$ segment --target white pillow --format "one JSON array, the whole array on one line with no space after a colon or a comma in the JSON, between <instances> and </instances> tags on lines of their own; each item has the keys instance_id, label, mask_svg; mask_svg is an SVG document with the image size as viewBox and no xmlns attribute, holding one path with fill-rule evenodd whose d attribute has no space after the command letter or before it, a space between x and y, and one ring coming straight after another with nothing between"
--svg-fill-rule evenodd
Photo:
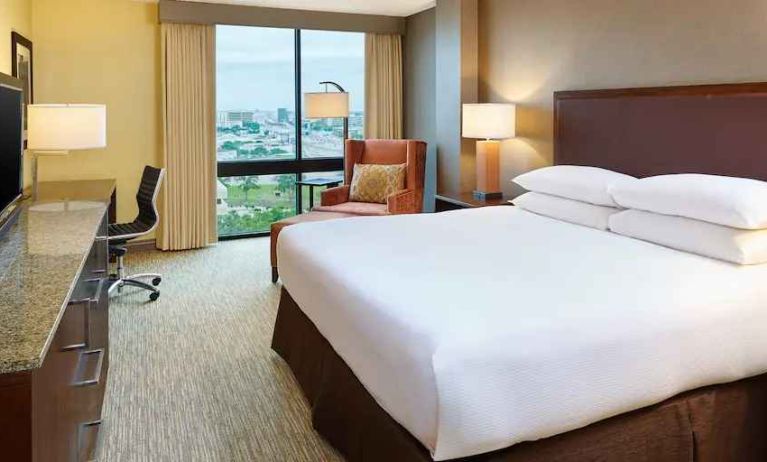
<instances>
[{"instance_id":1,"label":"white pillow","mask_svg":"<svg viewBox=\"0 0 767 462\"><path fill-rule=\"evenodd\" d=\"M593 167L565 165L558 165L542 168L525 173L516 177L512 181L529 191L543 193L594 204L614 207L617 205L608 191L609 186L616 182L631 181L637 181L635 177L604 169Z\"/></svg>"},{"instance_id":2,"label":"white pillow","mask_svg":"<svg viewBox=\"0 0 767 462\"><path fill-rule=\"evenodd\" d=\"M603 230L608 230L608 220L611 215L620 212L622 209L591 204L536 192L528 192L518 197L513 200L514 205L531 212L541 215L576 224Z\"/></svg>"},{"instance_id":3,"label":"white pillow","mask_svg":"<svg viewBox=\"0 0 767 462\"><path fill-rule=\"evenodd\" d=\"M683 217L658 214L637 210L626 210L613 215L609 219L610 230L619 234L651 242L679 250L744 265L763 263L767 262L767 230L746 230L728 227Z\"/></svg>"},{"instance_id":4,"label":"white pillow","mask_svg":"<svg viewBox=\"0 0 767 462\"><path fill-rule=\"evenodd\" d=\"M650 177L631 182L615 183L609 190L617 204L623 207L643 210L670 215L675 215L743 229L761 229L767 227L767 182L750 179L700 174L677 174Z\"/></svg>"}]
</instances>

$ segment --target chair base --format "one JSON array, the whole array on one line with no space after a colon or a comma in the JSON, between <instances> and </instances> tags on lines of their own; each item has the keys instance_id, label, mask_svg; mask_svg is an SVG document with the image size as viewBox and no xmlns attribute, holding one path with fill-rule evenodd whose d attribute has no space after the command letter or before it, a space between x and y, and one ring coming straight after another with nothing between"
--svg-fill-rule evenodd
<instances>
[{"instance_id":1,"label":"chair base","mask_svg":"<svg viewBox=\"0 0 767 462\"><path fill-rule=\"evenodd\" d=\"M277 267L273 267L271 268L272 270L271 277L272 283L276 283L277 282L279 278L279 274L278 269Z\"/></svg>"},{"instance_id":2,"label":"chair base","mask_svg":"<svg viewBox=\"0 0 767 462\"><path fill-rule=\"evenodd\" d=\"M160 295L160 290L155 287L162 282L162 278L161 274L149 273L140 274L125 276L121 278L116 275L111 275L110 278L109 294L112 295L115 291L119 293L122 292L122 288L126 286L138 287L150 291L149 297L152 302L158 299ZM139 280L147 278L151 278L151 284Z\"/></svg>"},{"instance_id":3,"label":"chair base","mask_svg":"<svg viewBox=\"0 0 767 462\"><path fill-rule=\"evenodd\" d=\"M137 287L150 291L149 297L150 301L154 301L158 299L160 295L160 290L156 288L162 281L162 275L154 273L143 273L131 275L125 275L124 270L124 256L126 252L125 247L116 246L112 246L109 251L117 257L116 273L110 274L108 292L110 296L115 292L121 293L123 287L128 286ZM151 284L142 281L141 279L151 279Z\"/></svg>"}]
</instances>

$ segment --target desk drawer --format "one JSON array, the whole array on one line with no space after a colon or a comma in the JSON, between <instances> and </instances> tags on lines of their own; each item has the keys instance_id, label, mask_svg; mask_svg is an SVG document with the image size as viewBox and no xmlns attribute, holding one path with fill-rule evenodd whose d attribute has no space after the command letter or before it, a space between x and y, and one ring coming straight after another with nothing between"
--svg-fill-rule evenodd
<instances>
[{"instance_id":1,"label":"desk drawer","mask_svg":"<svg viewBox=\"0 0 767 462\"><path fill-rule=\"evenodd\" d=\"M76 292L82 298L72 299L64 313L57 334L62 342L58 349L63 351L80 350L93 347L95 343L102 347L105 340L101 332L104 328L102 320L98 319L103 304L104 290L107 280L103 278L92 278L79 283ZM97 319L93 319L95 315Z\"/></svg>"},{"instance_id":2,"label":"desk drawer","mask_svg":"<svg viewBox=\"0 0 767 462\"><path fill-rule=\"evenodd\" d=\"M106 382L108 366L108 301L107 246L106 239L97 238L94 242L69 300L42 366L34 372L33 385L34 444L35 452L34 461L79 461L89 458L97 438ZM100 236L106 236L106 215L99 232Z\"/></svg>"}]
</instances>

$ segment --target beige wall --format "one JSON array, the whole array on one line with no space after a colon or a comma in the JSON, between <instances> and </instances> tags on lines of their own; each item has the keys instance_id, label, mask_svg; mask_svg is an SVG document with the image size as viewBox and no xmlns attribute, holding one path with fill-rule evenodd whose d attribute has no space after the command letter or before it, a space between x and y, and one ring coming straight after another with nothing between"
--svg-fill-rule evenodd
<instances>
[{"instance_id":1,"label":"beige wall","mask_svg":"<svg viewBox=\"0 0 767 462\"><path fill-rule=\"evenodd\" d=\"M11 32L15 31L32 40L31 9L31 0L0 0L0 72L11 75L11 51L10 40Z\"/></svg>"},{"instance_id":2,"label":"beige wall","mask_svg":"<svg viewBox=\"0 0 767 462\"><path fill-rule=\"evenodd\" d=\"M683 0L663 1L629 0L480 0L480 96L484 102L518 102L517 139L504 142L502 184L509 190L508 180L517 173L552 162L552 92L557 90L754 81L767 81L767 2L763 0Z\"/></svg>"},{"instance_id":3,"label":"beige wall","mask_svg":"<svg viewBox=\"0 0 767 462\"><path fill-rule=\"evenodd\" d=\"M118 221L132 220L136 213L135 196L144 164L161 165L161 133L160 42L157 5L127 0L32 0L32 27L35 56L35 103L105 103L108 111L108 146L105 150L75 152L64 158L47 157L40 160L40 177L42 181L71 179L116 178L118 187Z\"/></svg>"}]
</instances>

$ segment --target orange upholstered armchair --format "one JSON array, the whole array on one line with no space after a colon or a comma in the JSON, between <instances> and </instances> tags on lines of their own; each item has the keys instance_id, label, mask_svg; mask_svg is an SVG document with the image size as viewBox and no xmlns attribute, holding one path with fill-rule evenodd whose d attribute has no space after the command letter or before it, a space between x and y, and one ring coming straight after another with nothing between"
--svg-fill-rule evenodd
<instances>
[{"instance_id":1,"label":"orange upholstered armchair","mask_svg":"<svg viewBox=\"0 0 767 462\"><path fill-rule=\"evenodd\" d=\"M418 140L347 140L345 146L345 176L343 185L323 191L321 197L321 206L313 208L316 211L321 211L362 215L379 215L417 213L422 213L425 170L426 143ZM354 167L356 163L365 164L406 164L405 189L388 196L386 204L349 201L350 186Z\"/></svg>"}]
</instances>

